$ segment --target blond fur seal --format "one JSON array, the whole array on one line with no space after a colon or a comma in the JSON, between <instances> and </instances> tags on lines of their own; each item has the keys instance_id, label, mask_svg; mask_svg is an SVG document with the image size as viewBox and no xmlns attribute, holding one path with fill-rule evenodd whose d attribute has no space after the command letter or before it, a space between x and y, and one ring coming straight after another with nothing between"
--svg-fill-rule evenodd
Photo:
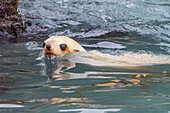
<instances>
[{"instance_id":1,"label":"blond fur seal","mask_svg":"<svg viewBox=\"0 0 170 113\"><path fill-rule=\"evenodd\" d=\"M73 62L82 63L100 66L128 66L126 65L133 66L149 65L158 64L170 64L170 59L168 55L168 57L152 55L153 54L141 53L134 53L128 52L122 55L114 55L104 54L97 51L92 51L86 52L86 51L82 46L72 39L65 36L53 36L46 40L45 40L43 45L44 49L45 56L50 57L55 56L58 58L65 58ZM68 53L74 53L72 54L66 54ZM66 57L63 57L64 56Z\"/></svg>"},{"instance_id":2,"label":"blond fur seal","mask_svg":"<svg viewBox=\"0 0 170 113\"><path fill-rule=\"evenodd\" d=\"M68 37L64 36L53 36L44 41L43 46L45 55L49 57L53 56L51 55L58 56L62 56L68 53L78 52L80 51L84 51L84 52L86 51L82 46L72 39Z\"/></svg>"}]
</instances>

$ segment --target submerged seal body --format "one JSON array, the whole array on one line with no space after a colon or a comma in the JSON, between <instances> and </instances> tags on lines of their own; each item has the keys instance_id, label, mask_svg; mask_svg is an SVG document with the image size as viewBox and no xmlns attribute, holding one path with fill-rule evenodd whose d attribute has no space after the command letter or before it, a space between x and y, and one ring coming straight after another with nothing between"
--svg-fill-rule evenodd
<instances>
[{"instance_id":1,"label":"submerged seal body","mask_svg":"<svg viewBox=\"0 0 170 113\"><path fill-rule=\"evenodd\" d=\"M78 43L72 39L68 37L64 36L53 36L44 41L43 46L45 55L49 57L51 57L51 55L58 56L62 56L68 53L71 53L83 51L85 52L86 50Z\"/></svg>"}]
</instances>

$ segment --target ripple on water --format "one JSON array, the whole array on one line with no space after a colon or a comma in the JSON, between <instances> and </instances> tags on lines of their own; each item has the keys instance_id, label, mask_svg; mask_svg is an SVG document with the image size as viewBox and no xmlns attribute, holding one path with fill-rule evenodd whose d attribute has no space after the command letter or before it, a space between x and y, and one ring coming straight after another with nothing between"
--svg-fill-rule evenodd
<instances>
[{"instance_id":1,"label":"ripple on water","mask_svg":"<svg viewBox=\"0 0 170 113\"><path fill-rule=\"evenodd\" d=\"M99 42L96 44L88 45L90 44L87 45L83 44L84 47L88 47L97 48L107 48L112 49L119 48L117 49L125 48L125 46L120 45L122 44L113 43L115 42L102 41L104 42Z\"/></svg>"},{"instance_id":2,"label":"ripple on water","mask_svg":"<svg viewBox=\"0 0 170 113\"><path fill-rule=\"evenodd\" d=\"M87 109L83 108L85 109L81 108L83 109L71 109L63 110L59 110L59 112L72 112L76 111L80 112L81 111L83 113L95 112L98 113L110 112L114 112L121 111L121 109Z\"/></svg>"},{"instance_id":3,"label":"ripple on water","mask_svg":"<svg viewBox=\"0 0 170 113\"><path fill-rule=\"evenodd\" d=\"M11 104L0 104L0 108L18 108L25 107L23 105Z\"/></svg>"}]
</instances>

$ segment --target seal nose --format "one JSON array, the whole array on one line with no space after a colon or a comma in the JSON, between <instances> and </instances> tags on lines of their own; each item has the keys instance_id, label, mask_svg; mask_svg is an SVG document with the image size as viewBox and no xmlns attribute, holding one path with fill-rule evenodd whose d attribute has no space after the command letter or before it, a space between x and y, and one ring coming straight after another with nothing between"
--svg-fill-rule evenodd
<instances>
[{"instance_id":1,"label":"seal nose","mask_svg":"<svg viewBox=\"0 0 170 113\"><path fill-rule=\"evenodd\" d=\"M47 45L46 47L48 51L50 51L51 45Z\"/></svg>"}]
</instances>

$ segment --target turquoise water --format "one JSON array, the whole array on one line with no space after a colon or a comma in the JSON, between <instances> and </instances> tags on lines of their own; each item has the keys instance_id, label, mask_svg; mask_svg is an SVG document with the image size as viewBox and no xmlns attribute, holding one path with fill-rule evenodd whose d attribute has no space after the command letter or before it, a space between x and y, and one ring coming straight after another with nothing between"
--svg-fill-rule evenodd
<instances>
[{"instance_id":1,"label":"turquoise water","mask_svg":"<svg viewBox=\"0 0 170 113\"><path fill-rule=\"evenodd\" d=\"M94 66L86 64L77 63L76 67L67 69L75 64L66 60L62 61L51 60L46 58L41 60L39 56L42 50L42 42L49 37L53 35L64 35L72 38L79 42L88 51L93 50L97 50L101 52L115 55L129 52L142 53L146 53L163 56L169 56L170 52L170 1L166 0L130 0L132 1L123 0L60 0L56 1L52 0L30 0L26 1L20 0L18 11L22 13L24 18L37 22L44 26L49 26L49 31L45 34L43 34L39 37L22 37L22 39L0 43L0 112L22 113L24 112L51 113L55 112L76 113L90 113L94 112L101 113L109 113L113 112L122 113L141 113L145 112L152 113L170 113L170 85L169 64L156 65L150 66L141 66L136 68L128 67L125 68L115 67ZM133 79L133 77L138 74L144 74L151 75L146 78L142 77L138 79ZM113 43L118 45L116 47L111 46ZM102 43L107 41L107 45Z\"/></svg>"}]
</instances>

